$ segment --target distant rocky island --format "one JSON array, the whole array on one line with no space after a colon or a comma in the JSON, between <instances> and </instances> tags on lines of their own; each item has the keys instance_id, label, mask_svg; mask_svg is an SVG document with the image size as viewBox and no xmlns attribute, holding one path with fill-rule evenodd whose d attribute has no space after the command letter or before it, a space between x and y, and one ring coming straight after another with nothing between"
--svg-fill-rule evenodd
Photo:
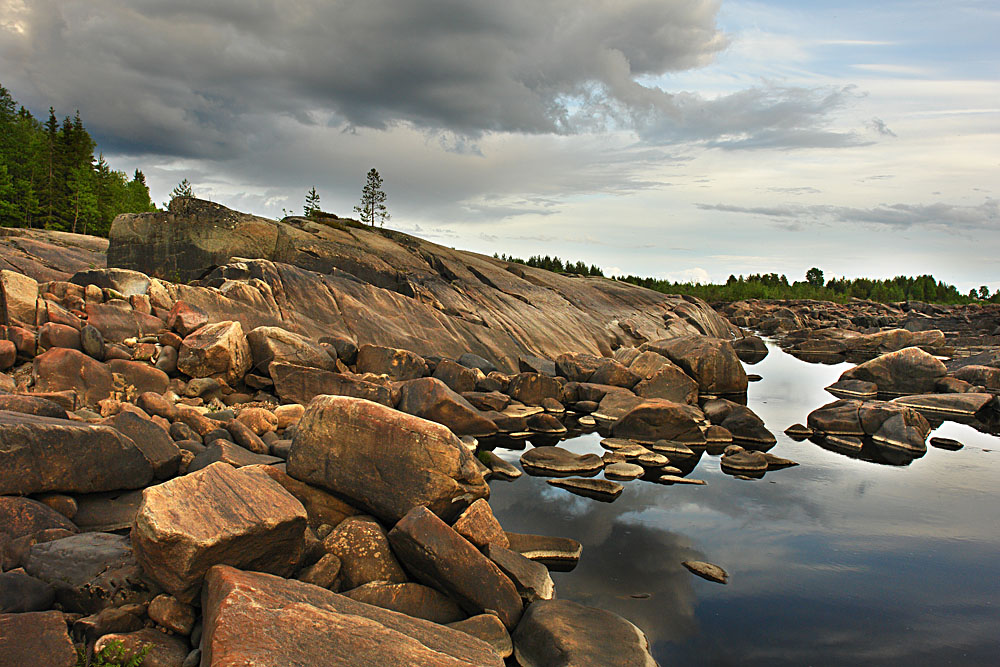
<instances>
[{"instance_id":1,"label":"distant rocky island","mask_svg":"<svg viewBox=\"0 0 1000 667\"><path fill-rule=\"evenodd\" d=\"M760 332L809 361L855 361L829 391L837 398L788 432L847 452L870 448L888 458L920 457L934 420L967 418L994 430L1000 414L1000 315L992 305L960 305L739 301L712 307L695 297L668 295L606 278L568 275L451 248L329 215L269 220L182 196L164 212L118 215L106 240L60 232L0 229L0 664L83 665L94 655L145 653L146 665L655 665L644 631L617 614L558 598L549 570L570 570L586 555L572 535L530 535L505 531L490 509L490 483L509 483L527 471L579 496L612 502L632 479L668 485L690 483L695 451L714 450L729 473L749 477L796 464L768 453L776 438L746 404L749 365L768 354ZM557 445L566 438L599 432L607 454L578 456ZM725 584L726 572L713 563L685 562L694 574ZM525 450L517 468L493 450L514 445Z\"/></svg>"}]
</instances>

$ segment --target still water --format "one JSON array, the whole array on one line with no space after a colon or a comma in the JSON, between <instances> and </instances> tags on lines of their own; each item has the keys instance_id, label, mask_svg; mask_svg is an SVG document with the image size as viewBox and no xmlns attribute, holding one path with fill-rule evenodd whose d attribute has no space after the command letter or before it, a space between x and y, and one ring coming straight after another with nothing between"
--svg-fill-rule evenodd
<instances>
[{"instance_id":1,"label":"still water","mask_svg":"<svg viewBox=\"0 0 1000 667\"><path fill-rule=\"evenodd\" d=\"M947 421L931 434L958 439L966 445L961 451L930 450L907 466L886 466L827 451L808 441L795 442L781 432L792 423L805 423L808 412L835 399L822 390L850 366L806 364L771 346L768 358L747 370L765 378L750 385L748 403L779 440L771 453L798 461L801 466L770 472L761 480L743 481L720 472L719 457L704 455L690 477L707 480L707 486L665 486L642 481L625 482L625 492L612 504L585 499L547 485L544 478L525 475L515 482L491 481L491 506L506 530L573 537L583 544L583 557L574 572L553 574L558 597L615 611L639 626L648 637L659 664L714 665L979 665L1000 663L1000 484L1000 439ZM722 566L731 574L728 586L704 581L680 566L683 560L705 560ZM594 433L559 444L578 453L604 453ZM516 465L521 452L499 449L495 452Z\"/></svg>"}]
</instances>

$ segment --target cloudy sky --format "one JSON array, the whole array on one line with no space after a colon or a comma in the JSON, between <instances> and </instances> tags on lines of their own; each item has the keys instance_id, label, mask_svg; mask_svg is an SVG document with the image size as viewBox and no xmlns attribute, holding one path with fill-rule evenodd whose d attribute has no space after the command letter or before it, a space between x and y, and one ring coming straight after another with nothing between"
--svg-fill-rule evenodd
<instances>
[{"instance_id":1,"label":"cloudy sky","mask_svg":"<svg viewBox=\"0 0 1000 667\"><path fill-rule=\"evenodd\" d=\"M145 170L155 201L163 202L180 179L190 179L197 195L264 216L301 211L306 190L316 186L324 209L346 216L357 201L366 171L374 165L384 177L392 226L458 248L520 255L553 254L602 266L606 272L718 281L732 274L778 271L798 280L813 265L832 275L887 277L931 273L966 290L981 284L1000 289L1000 46L1000 8L994 0L922 1L506 0L0 0L0 83L39 117L52 105L64 116L77 109L114 168Z\"/></svg>"}]
</instances>

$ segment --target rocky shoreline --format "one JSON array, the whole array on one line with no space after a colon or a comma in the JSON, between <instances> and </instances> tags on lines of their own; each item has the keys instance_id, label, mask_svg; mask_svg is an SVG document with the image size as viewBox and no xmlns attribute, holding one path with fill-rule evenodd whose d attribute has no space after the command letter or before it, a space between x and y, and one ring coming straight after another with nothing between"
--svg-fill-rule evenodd
<instances>
[{"instance_id":1,"label":"rocky shoreline","mask_svg":"<svg viewBox=\"0 0 1000 667\"><path fill-rule=\"evenodd\" d=\"M766 356L764 341L739 329L697 299L671 297L602 279L571 278L353 226L340 219L267 221L188 199L166 214L119 216L110 242L112 268L89 267L99 244L30 234L1 249L0 287L0 613L0 664L76 665L75 645L88 653L119 641L130 651L149 646L144 665L655 665L643 631L618 615L557 598L549 570L571 570L584 554L572 537L505 532L489 508L489 484L516 480L521 471L491 451L499 447L523 450L522 468L571 493L610 503L636 479L663 484L698 483L690 475L703 453L721 454L724 473L753 478L795 463L767 453L777 439L744 403L749 380L743 366ZM840 399L816 411L789 433L852 453L901 461L921 455L934 419L969 419L991 428L997 422L1000 362L994 351L946 365L920 347L941 353L946 333L903 327L904 334L867 330L883 320L852 322L823 307L789 304L792 320L769 305L742 302L724 310L736 324L775 333L766 320L788 320L786 336L831 321L873 359L845 373L829 391ZM578 456L557 446L560 441L593 430L604 436L605 456ZM725 572L710 563L687 563L692 572L725 583ZM168 280L170 264L186 281Z\"/></svg>"}]
</instances>

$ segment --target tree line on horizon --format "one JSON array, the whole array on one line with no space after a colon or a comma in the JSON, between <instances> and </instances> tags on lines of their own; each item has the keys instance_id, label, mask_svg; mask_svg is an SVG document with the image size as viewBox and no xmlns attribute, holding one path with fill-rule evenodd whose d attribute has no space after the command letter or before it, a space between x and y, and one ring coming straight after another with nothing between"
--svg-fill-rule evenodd
<instances>
[{"instance_id":1,"label":"tree line on horizon","mask_svg":"<svg viewBox=\"0 0 1000 667\"><path fill-rule=\"evenodd\" d=\"M122 171L112 169L101 154L94 156L96 143L87 131L78 112L73 118L65 117L61 124L51 106L46 122L39 121L23 106L19 106L6 88L0 85L0 226L44 229L107 236L114 217L121 213L135 213L155 211L143 173L138 168L130 178Z\"/></svg>"},{"instance_id":2,"label":"tree line on horizon","mask_svg":"<svg viewBox=\"0 0 1000 667\"><path fill-rule=\"evenodd\" d=\"M512 256L494 253L494 259L540 268L559 273L604 277L602 269L595 265L588 265L581 261L574 262L561 260L558 256L553 257L548 255L544 256L538 255L530 257L526 260Z\"/></svg>"}]
</instances>

